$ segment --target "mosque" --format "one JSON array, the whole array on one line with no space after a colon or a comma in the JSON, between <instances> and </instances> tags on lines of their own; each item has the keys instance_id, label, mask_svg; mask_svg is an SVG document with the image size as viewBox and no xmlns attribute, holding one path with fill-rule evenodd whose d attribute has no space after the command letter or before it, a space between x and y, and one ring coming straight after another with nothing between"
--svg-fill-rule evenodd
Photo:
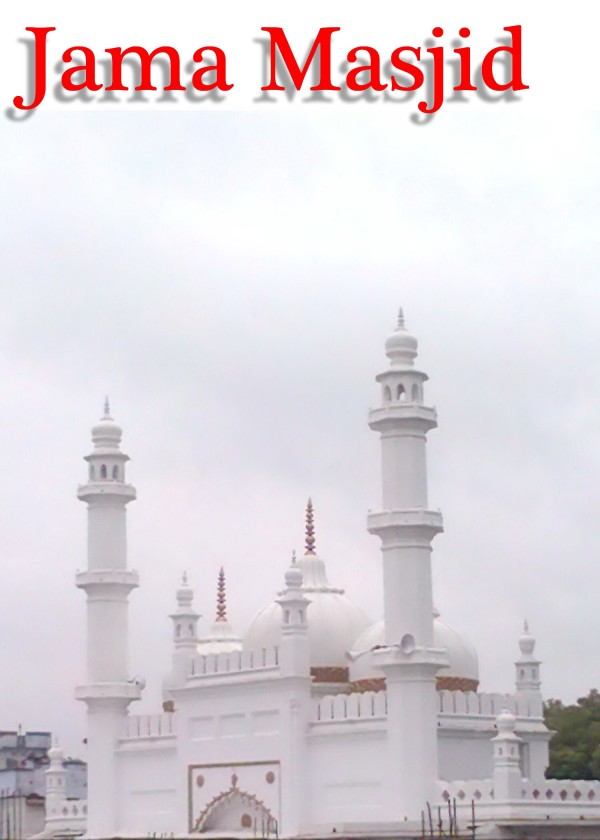
<instances>
[{"instance_id":1,"label":"mosque","mask_svg":"<svg viewBox=\"0 0 600 840\"><path fill-rule=\"evenodd\" d=\"M513 690L505 695L480 692L477 653L472 645L444 622L434 608L431 568L432 543L443 527L441 513L428 504L425 438L437 426L436 411L425 402L426 374L416 367L417 343L400 314L396 328L384 344L388 365L377 377L380 403L369 412L369 427L380 435L382 483L381 508L368 513L367 530L380 539L383 570L382 620L372 623L341 587L329 582L325 560L318 552L313 503L307 504L305 552L287 564L279 593L254 618L244 636L237 636L227 618L224 572L219 575L216 619L207 637L199 639L192 589L183 575L172 618L172 661L163 682L163 709L155 715L131 715L129 706L141 697L145 681L131 676L128 663L128 596L139 584L137 573L128 567L126 544L126 505L137 497L135 488L125 480L128 457L120 448L122 434L106 403L104 416L92 430L93 450L86 458L89 476L77 493L88 509L88 567L76 575L76 584L87 596L87 678L75 691L88 708L88 799L76 808L64 799L60 748L52 750L47 789L45 838L79 831L89 838L206 837L432 837L442 823L447 836L477 837L600 838L600 782L545 779L551 733L544 725L540 673L533 637L525 624L518 646Z\"/></svg>"}]
</instances>

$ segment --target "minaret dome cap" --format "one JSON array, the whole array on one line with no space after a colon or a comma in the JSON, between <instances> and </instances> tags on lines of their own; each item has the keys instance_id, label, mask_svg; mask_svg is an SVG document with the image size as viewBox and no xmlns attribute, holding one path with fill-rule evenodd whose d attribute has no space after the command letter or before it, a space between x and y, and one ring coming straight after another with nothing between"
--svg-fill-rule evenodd
<instances>
[{"instance_id":1,"label":"minaret dome cap","mask_svg":"<svg viewBox=\"0 0 600 840\"><path fill-rule=\"evenodd\" d=\"M122 433L122 429L114 420L111 415L109 401L107 396L104 405L104 412L100 420L92 429L92 439L96 447L107 447L118 448L121 441Z\"/></svg>"},{"instance_id":2,"label":"minaret dome cap","mask_svg":"<svg viewBox=\"0 0 600 840\"><path fill-rule=\"evenodd\" d=\"M528 622L525 620L523 632L519 639L519 646L521 653L525 656L532 656L535 646L535 638L530 632Z\"/></svg>"},{"instance_id":3,"label":"minaret dome cap","mask_svg":"<svg viewBox=\"0 0 600 840\"><path fill-rule=\"evenodd\" d=\"M496 718L496 724L499 733L514 733L516 726L516 717L507 708L503 708Z\"/></svg>"},{"instance_id":4,"label":"minaret dome cap","mask_svg":"<svg viewBox=\"0 0 600 840\"><path fill-rule=\"evenodd\" d=\"M179 607L191 607L193 600L194 593L188 582L187 573L183 571L181 583L176 593L177 602Z\"/></svg>"},{"instance_id":5,"label":"minaret dome cap","mask_svg":"<svg viewBox=\"0 0 600 840\"><path fill-rule=\"evenodd\" d=\"M64 756L62 748L55 743L48 751L48 757L51 763L55 764L58 763L62 763Z\"/></svg>"},{"instance_id":6,"label":"minaret dome cap","mask_svg":"<svg viewBox=\"0 0 600 840\"><path fill-rule=\"evenodd\" d=\"M413 362L417 355L418 341L413 335L409 333L405 326L404 316L402 308L399 311L398 319L396 328L386 341L385 346L386 354L393 364L405 365L412 366Z\"/></svg>"},{"instance_id":7,"label":"minaret dome cap","mask_svg":"<svg viewBox=\"0 0 600 840\"><path fill-rule=\"evenodd\" d=\"M285 571L285 583L287 589L301 589L303 582L303 576L302 571L296 560L296 555L293 551L291 566Z\"/></svg>"}]
</instances>

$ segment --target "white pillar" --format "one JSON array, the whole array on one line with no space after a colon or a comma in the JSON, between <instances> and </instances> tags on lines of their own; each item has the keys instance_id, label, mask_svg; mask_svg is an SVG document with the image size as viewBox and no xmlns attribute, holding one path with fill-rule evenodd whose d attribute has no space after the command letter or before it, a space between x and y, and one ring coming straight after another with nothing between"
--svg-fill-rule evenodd
<instances>
[{"instance_id":1,"label":"white pillar","mask_svg":"<svg viewBox=\"0 0 600 840\"><path fill-rule=\"evenodd\" d=\"M280 670L284 688L281 698L285 704L283 714L287 736L283 770L281 776L282 823L278 828L278 836L297 836L306 828L308 767L307 760L307 736L311 681L307 613L310 602L302 590L303 576L294 554L292 564L285 574L285 587L278 600L282 610L282 630L279 654Z\"/></svg>"},{"instance_id":2,"label":"white pillar","mask_svg":"<svg viewBox=\"0 0 600 840\"><path fill-rule=\"evenodd\" d=\"M515 734L516 718L507 709L503 709L496 719L498 735L492 739L494 753L493 758L494 766L493 775L494 801L522 800L522 781L520 767L520 747L522 739Z\"/></svg>"},{"instance_id":3,"label":"white pillar","mask_svg":"<svg viewBox=\"0 0 600 840\"><path fill-rule=\"evenodd\" d=\"M417 820L427 801L432 801L438 776L436 673L448 661L446 651L433 648L433 603L431 569L431 543L436 534L443 530L441 513L427 508L426 433L437 426L436 410L423 404L423 385L428 376L414 368L418 342L405 328L401 311L397 328L385 344L391 367L376 378L381 385L382 404L369 413L369 426L381 435L382 471L382 510L368 514L368 531L380 537L383 559L385 639L388 647L374 653L374 663L385 673L388 698L388 718L387 729L388 751L386 820Z\"/></svg>"},{"instance_id":4,"label":"white pillar","mask_svg":"<svg viewBox=\"0 0 600 840\"><path fill-rule=\"evenodd\" d=\"M76 575L76 585L87 593L87 683L76 688L76 696L88 705L88 819L87 838L102 838L111 836L118 831L118 769L115 751L118 739L122 733L129 703L140 697L140 686L130 680L128 660L128 594L138 583L138 573L127 569L126 520L126 504L136 498L135 488L125 482L125 464L130 458L120 450L121 428L112 421L107 400L104 415L91 432L95 450L85 458L89 465L88 483L79 487L77 497L88 504L88 569Z\"/></svg>"}]
</instances>

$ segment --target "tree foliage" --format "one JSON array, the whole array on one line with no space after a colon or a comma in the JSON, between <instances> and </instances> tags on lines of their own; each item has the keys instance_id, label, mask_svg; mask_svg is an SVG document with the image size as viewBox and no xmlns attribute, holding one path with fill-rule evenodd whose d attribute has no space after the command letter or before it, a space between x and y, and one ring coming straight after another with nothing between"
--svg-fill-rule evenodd
<instances>
[{"instance_id":1,"label":"tree foliage","mask_svg":"<svg viewBox=\"0 0 600 840\"><path fill-rule=\"evenodd\" d=\"M576 704L566 706L559 700L549 700L544 706L545 722L549 729L556 731L550 743L550 763L546 773L547 778L565 779L600 780L600 694L597 689L592 689L587 697L579 698Z\"/></svg>"}]
</instances>

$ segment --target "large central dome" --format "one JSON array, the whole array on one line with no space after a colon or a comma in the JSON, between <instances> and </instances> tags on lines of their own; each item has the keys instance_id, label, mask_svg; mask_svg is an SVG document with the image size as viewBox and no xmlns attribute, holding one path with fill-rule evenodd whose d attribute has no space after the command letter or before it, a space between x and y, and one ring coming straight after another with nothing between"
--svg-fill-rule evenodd
<instances>
[{"instance_id":1,"label":"large central dome","mask_svg":"<svg viewBox=\"0 0 600 840\"><path fill-rule=\"evenodd\" d=\"M303 590L310 601L307 616L311 671L316 683L329 684L329 689L334 690L334 684L341 688L340 683L348 684L348 661L344 653L352 648L355 641L370 625L369 619L345 594L344 590L330 585L326 573L325 562L316 554L312 503L309 498L306 516L306 553L297 563L303 575ZM274 601L258 612L250 625L243 642L244 650L254 650L279 645L281 637L281 607Z\"/></svg>"}]
</instances>

